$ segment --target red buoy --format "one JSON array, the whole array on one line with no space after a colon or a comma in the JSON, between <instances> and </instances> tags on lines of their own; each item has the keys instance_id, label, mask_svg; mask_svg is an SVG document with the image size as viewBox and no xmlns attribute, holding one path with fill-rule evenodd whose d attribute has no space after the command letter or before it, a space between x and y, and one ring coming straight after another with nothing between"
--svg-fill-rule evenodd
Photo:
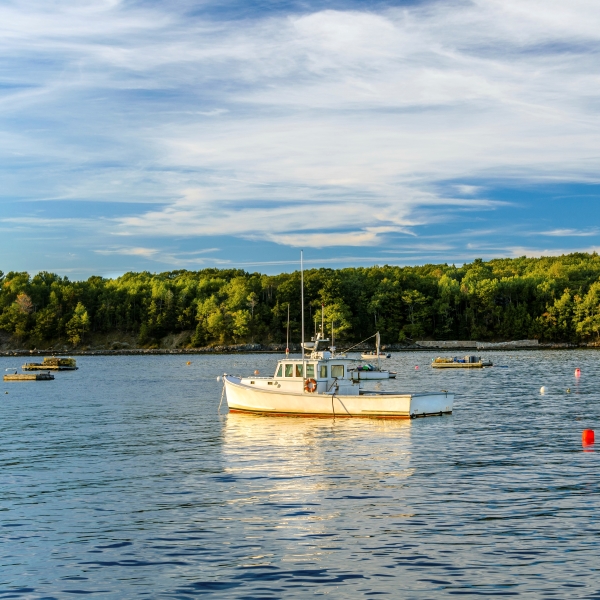
<instances>
[{"instance_id":1,"label":"red buoy","mask_svg":"<svg viewBox=\"0 0 600 600\"><path fill-rule=\"evenodd\" d=\"M575 371L575 377L580 377L581 375L581 373L580 368L576 368Z\"/></svg>"},{"instance_id":2,"label":"red buoy","mask_svg":"<svg viewBox=\"0 0 600 600\"><path fill-rule=\"evenodd\" d=\"M415 370L419 370L419 366L417 366L419 365L415 366Z\"/></svg>"},{"instance_id":3,"label":"red buoy","mask_svg":"<svg viewBox=\"0 0 600 600\"><path fill-rule=\"evenodd\" d=\"M595 435L594 430L588 429L582 431L582 444L585 446L589 445L593 445L595 442Z\"/></svg>"}]
</instances>

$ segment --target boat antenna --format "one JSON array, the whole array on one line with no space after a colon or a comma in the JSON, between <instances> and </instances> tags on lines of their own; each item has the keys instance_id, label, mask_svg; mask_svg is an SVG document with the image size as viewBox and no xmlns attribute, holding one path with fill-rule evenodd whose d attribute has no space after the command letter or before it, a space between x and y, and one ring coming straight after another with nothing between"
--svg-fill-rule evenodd
<instances>
[{"instance_id":1,"label":"boat antenna","mask_svg":"<svg viewBox=\"0 0 600 600\"><path fill-rule=\"evenodd\" d=\"M331 345L332 355L335 354L335 350L334 331L334 322L332 319L331 328L331 336L332 334Z\"/></svg>"},{"instance_id":2,"label":"boat antenna","mask_svg":"<svg viewBox=\"0 0 600 600\"><path fill-rule=\"evenodd\" d=\"M380 370L380 334L378 331L376 334L376 346L377 360L378 370Z\"/></svg>"},{"instance_id":3,"label":"boat antenna","mask_svg":"<svg viewBox=\"0 0 600 600\"><path fill-rule=\"evenodd\" d=\"M325 337L324 324L324 305L322 302L322 316L321 329L321 333L323 338Z\"/></svg>"},{"instance_id":4,"label":"boat antenna","mask_svg":"<svg viewBox=\"0 0 600 600\"><path fill-rule=\"evenodd\" d=\"M301 250L300 258L301 276L301 328L302 326L301 339L302 356L303 364L303 377L305 372L304 369L304 362L305 350L304 345L305 341L304 336L305 336L304 325L304 289L303 266L303 250Z\"/></svg>"},{"instance_id":5,"label":"boat antenna","mask_svg":"<svg viewBox=\"0 0 600 600\"><path fill-rule=\"evenodd\" d=\"M288 301L288 308L287 323L286 344L286 358L289 354L289 335L290 315L290 304Z\"/></svg>"}]
</instances>

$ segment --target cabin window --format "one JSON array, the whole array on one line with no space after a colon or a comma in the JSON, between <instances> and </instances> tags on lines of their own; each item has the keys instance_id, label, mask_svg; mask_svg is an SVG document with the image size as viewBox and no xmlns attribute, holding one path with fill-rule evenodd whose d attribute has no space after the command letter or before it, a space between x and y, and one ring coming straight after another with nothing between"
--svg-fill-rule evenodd
<instances>
[{"instance_id":1,"label":"cabin window","mask_svg":"<svg viewBox=\"0 0 600 600\"><path fill-rule=\"evenodd\" d=\"M306 367L306 377L309 378L314 378L315 374L315 365L313 364L307 364Z\"/></svg>"},{"instance_id":2,"label":"cabin window","mask_svg":"<svg viewBox=\"0 0 600 600\"><path fill-rule=\"evenodd\" d=\"M332 365L331 370L331 374L332 378L343 378L344 376L344 366L342 365Z\"/></svg>"},{"instance_id":3,"label":"cabin window","mask_svg":"<svg viewBox=\"0 0 600 600\"><path fill-rule=\"evenodd\" d=\"M328 377L327 372L327 365L324 364L320 366L320 378L326 378Z\"/></svg>"},{"instance_id":4,"label":"cabin window","mask_svg":"<svg viewBox=\"0 0 600 600\"><path fill-rule=\"evenodd\" d=\"M301 364L296 364L296 377L302 377L303 375L303 365Z\"/></svg>"},{"instance_id":5,"label":"cabin window","mask_svg":"<svg viewBox=\"0 0 600 600\"><path fill-rule=\"evenodd\" d=\"M276 377L281 377L282 375L283 365L280 364L278 369L277 372Z\"/></svg>"},{"instance_id":6,"label":"cabin window","mask_svg":"<svg viewBox=\"0 0 600 600\"><path fill-rule=\"evenodd\" d=\"M285 377L293 377L293 364L286 364L285 367Z\"/></svg>"}]
</instances>

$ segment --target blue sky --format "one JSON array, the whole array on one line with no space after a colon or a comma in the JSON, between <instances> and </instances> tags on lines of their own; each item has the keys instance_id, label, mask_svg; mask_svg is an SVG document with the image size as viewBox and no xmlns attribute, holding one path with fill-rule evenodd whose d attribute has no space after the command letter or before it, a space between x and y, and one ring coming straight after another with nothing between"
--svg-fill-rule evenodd
<instances>
[{"instance_id":1,"label":"blue sky","mask_svg":"<svg viewBox=\"0 0 600 600\"><path fill-rule=\"evenodd\" d=\"M139 270L198 269L215 265L274 273L297 268L299 248L304 248L308 266L349 266L469 261L475 258L553 254L599 248L600 156L600 4L590 0L504 0L401 2L317 1L275 2L64 0L52 2L14 0L0 4L0 270L53 271L76 279Z\"/></svg>"}]
</instances>

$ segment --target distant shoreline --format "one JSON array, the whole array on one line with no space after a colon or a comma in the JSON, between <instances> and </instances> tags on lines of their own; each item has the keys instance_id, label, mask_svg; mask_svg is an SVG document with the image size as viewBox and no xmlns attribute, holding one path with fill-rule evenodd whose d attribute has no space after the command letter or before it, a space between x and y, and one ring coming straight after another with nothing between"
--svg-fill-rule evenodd
<instances>
[{"instance_id":1,"label":"distant shoreline","mask_svg":"<svg viewBox=\"0 0 600 600\"><path fill-rule=\"evenodd\" d=\"M28 356L32 357L68 355L73 356L142 356L165 355L225 355L248 354L273 354L284 355L286 350L263 348L251 348L217 347L213 348L183 349L149 349L79 350L75 349L58 351L54 350L27 350L17 349L0 351L0 357L21 356ZM457 348L453 349L431 348L411 346L398 348L382 346L382 350L389 352L425 352L441 354L470 354L484 352L511 352L529 350L553 350L600 349L600 346L593 343L572 344L568 343L556 343L554 344L539 344L534 347L510 347L478 349ZM295 354L300 352L299 348L290 348L290 353Z\"/></svg>"}]
</instances>

